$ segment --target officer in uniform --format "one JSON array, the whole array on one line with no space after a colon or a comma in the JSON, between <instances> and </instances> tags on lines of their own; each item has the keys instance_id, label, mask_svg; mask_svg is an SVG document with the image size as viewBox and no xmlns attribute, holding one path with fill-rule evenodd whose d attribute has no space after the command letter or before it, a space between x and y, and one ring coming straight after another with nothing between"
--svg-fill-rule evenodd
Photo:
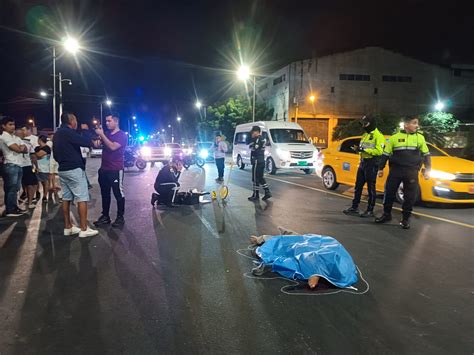
<instances>
[{"instance_id":1,"label":"officer in uniform","mask_svg":"<svg viewBox=\"0 0 474 355\"><path fill-rule=\"evenodd\" d=\"M251 138L249 146L251 153L252 174L253 190L253 195L247 199L250 201L255 201L259 200L259 193L260 185L264 190L265 194L262 200L266 200L272 197L272 195L270 191L267 183L264 177L265 159L265 148L267 141L262 137L261 132L261 128L258 126L253 126L250 132Z\"/></svg>"},{"instance_id":2,"label":"officer in uniform","mask_svg":"<svg viewBox=\"0 0 474 355\"><path fill-rule=\"evenodd\" d=\"M431 162L430 155L424 136L417 132L419 126L418 117L408 117L404 119L404 129L390 137L385 147L379 166L378 176L382 178L387 159L389 162L389 174L385 185L384 206L384 211L382 216L375 219L375 223L385 223L392 219L391 212L393 203L400 183L403 183L404 201L402 207L402 219L400 224L403 229L410 229L409 219L418 193L418 176L422 163L424 164L423 177L429 180L429 173L431 169Z\"/></svg>"},{"instance_id":3,"label":"officer in uniform","mask_svg":"<svg viewBox=\"0 0 474 355\"><path fill-rule=\"evenodd\" d=\"M374 217L373 210L375 206L376 198L376 182L378 165L379 159L383 152L383 147L385 139L382 133L376 127L376 122L374 117L365 116L361 119L360 123L366 132L362 136L359 146L357 146L351 148L360 154L360 162L357 174L353 201L351 207L342 212L348 215L353 215L363 217ZM368 203L367 210L361 214L358 208L365 183L367 183L368 193Z\"/></svg>"}]
</instances>

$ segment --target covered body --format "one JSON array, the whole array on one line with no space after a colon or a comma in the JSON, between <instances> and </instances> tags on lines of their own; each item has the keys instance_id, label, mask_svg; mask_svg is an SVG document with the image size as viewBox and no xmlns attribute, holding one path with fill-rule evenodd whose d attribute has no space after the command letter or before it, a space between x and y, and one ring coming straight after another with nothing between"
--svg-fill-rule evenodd
<instances>
[{"instance_id":1,"label":"covered body","mask_svg":"<svg viewBox=\"0 0 474 355\"><path fill-rule=\"evenodd\" d=\"M292 235L274 236L256 250L257 255L263 260L264 264L272 266L272 271L291 279L307 280L312 276L316 275L325 279L335 286L342 288L351 286L358 281L357 269L351 257L345 248L335 239L331 237L311 234L304 235Z\"/></svg>"}]
</instances>

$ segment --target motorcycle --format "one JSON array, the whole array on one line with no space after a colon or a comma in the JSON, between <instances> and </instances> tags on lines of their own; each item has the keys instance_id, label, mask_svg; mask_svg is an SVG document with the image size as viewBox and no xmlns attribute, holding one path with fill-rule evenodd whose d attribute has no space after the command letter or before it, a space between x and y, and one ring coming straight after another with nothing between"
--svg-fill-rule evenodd
<instances>
[{"instance_id":1,"label":"motorcycle","mask_svg":"<svg viewBox=\"0 0 474 355\"><path fill-rule=\"evenodd\" d=\"M124 166L128 168L132 167L135 165L138 169L143 170L146 168L146 161L142 159L139 155L137 151L134 147L127 146L124 153Z\"/></svg>"},{"instance_id":2,"label":"motorcycle","mask_svg":"<svg viewBox=\"0 0 474 355\"><path fill-rule=\"evenodd\" d=\"M205 158L204 160L201 156L200 158L196 153L192 153L183 157L182 162L185 169L188 169L191 165L195 164L199 167L202 168L205 164Z\"/></svg>"}]
</instances>

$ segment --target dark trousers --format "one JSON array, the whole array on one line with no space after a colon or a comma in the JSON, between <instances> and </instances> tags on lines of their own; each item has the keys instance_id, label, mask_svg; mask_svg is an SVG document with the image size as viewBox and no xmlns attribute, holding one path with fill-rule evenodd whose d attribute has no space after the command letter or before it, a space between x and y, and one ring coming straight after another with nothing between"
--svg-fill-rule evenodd
<instances>
[{"instance_id":1,"label":"dark trousers","mask_svg":"<svg viewBox=\"0 0 474 355\"><path fill-rule=\"evenodd\" d=\"M393 204L396 198L396 193L401 183L403 183L404 201L402 205L402 210L403 218L407 219L410 217L418 192L418 168L407 168L391 167L389 173L385 186L384 205L384 213L390 214L392 209Z\"/></svg>"},{"instance_id":2,"label":"dark trousers","mask_svg":"<svg viewBox=\"0 0 474 355\"><path fill-rule=\"evenodd\" d=\"M8 163L3 165L2 171L4 192L5 208L6 213L15 212L18 207L17 200L18 196L18 192L20 191L22 179L23 171L22 167L15 164Z\"/></svg>"},{"instance_id":3,"label":"dark trousers","mask_svg":"<svg viewBox=\"0 0 474 355\"><path fill-rule=\"evenodd\" d=\"M218 172L218 177L219 179L223 179L224 175L225 159L226 158L217 158L216 157L215 162Z\"/></svg>"},{"instance_id":4,"label":"dark trousers","mask_svg":"<svg viewBox=\"0 0 474 355\"><path fill-rule=\"evenodd\" d=\"M162 183L164 184L159 184L155 186L155 190L159 195L158 203L163 203L169 206L170 204L171 206L174 201L174 199L176 195L176 188L180 185L176 183Z\"/></svg>"},{"instance_id":5,"label":"dark trousers","mask_svg":"<svg viewBox=\"0 0 474 355\"><path fill-rule=\"evenodd\" d=\"M266 191L269 187L264 177L264 173L265 163L263 162L258 162L254 161L253 163L252 161L252 176L253 188L254 192L255 192L259 191L260 187L261 186Z\"/></svg>"},{"instance_id":6,"label":"dark trousers","mask_svg":"<svg viewBox=\"0 0 474 355\"><path fill-rule=\"evenodd\" d=\"M99 169L98 181L100 186L102 199L102 215L108 217L109 217L110 206L111 202L111 188L117 202L117 217L124 217L125 199L123 189L123 170L115 171L111 171Z\"/></svg>"},{"instance_id":7,"label":"dark trousers","mask_svg":"<svg viewBox=\"0 0 474 355\"><path fill-rule=\"evenodd\" d=\"M352 207L357 208L359 206L364 185L367 184L368 194L368 204L367 211L373 211L376 201L376 191L377 165L377 161L376 157L371 159L367 159L361 160L357 173L356 182L353 201L352 202Z\"/></svg>"}]
</instances>

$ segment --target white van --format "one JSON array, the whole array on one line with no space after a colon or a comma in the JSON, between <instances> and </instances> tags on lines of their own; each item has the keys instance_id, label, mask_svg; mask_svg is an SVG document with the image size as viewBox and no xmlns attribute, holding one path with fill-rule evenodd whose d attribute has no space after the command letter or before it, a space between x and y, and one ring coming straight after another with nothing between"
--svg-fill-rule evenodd
<instances>
[{"instance_id":1,"label":"white van","mask_svg":"<svg viewBox=\"0 0 474 355\"><path fill-rule=\"evenodd\" d=\"M302 170L307 174L311 174L316 166L318 151L316 147L311 143L300 125L292 122L278 121L260 121L256 122L238 125L235 130L233 152L233 161L240 169L244 169L246 164L250 164L249 133L253 126L259 126L262 131L262 135L267 138L268 142L265 152L266 165L265 166L267 172L274 175L278 169L298 169Z\"/></svg>"}]
</instances>

